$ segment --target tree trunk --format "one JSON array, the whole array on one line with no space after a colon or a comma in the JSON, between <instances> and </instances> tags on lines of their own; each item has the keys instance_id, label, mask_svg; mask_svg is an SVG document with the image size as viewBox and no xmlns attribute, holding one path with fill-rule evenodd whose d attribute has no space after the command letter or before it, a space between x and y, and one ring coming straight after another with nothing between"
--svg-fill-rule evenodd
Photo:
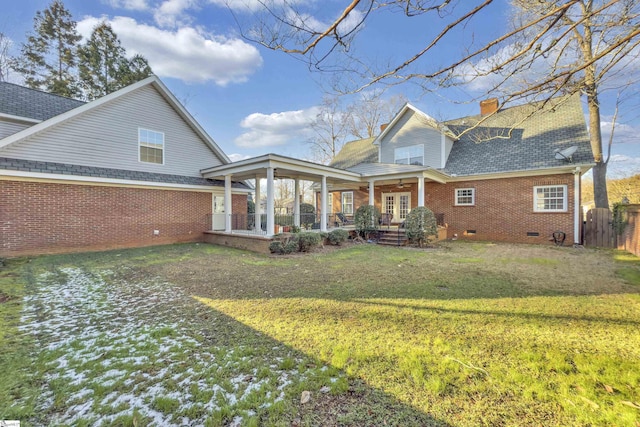
<instances>
[{"instance_id":1,"label":"tree trunk","mask_svg":"<svg viewBox=\"0 0 640 427\"><path fill-rule=\"evenodd\" d=\"M597 95L597 91L594 84L592 87L587 89L587 97L589 120L589 125L590 141L595 163L593 170L594 201L596 208L609 208L606 179L607 165L603 156L602 141L600 121L600 113Z\"/></svg>"},{"instance_id":2,"label":"tree trunk","mask_svg":"<svg viewBox=\"0 0 640 427\"><path fill-rule=\"evenodd\" d=\"M594 197L595 207L600 208L609 208L606 180L607 164L603 162L597 162L593 170L593 179Z\"/></svg>"}]
</instances>

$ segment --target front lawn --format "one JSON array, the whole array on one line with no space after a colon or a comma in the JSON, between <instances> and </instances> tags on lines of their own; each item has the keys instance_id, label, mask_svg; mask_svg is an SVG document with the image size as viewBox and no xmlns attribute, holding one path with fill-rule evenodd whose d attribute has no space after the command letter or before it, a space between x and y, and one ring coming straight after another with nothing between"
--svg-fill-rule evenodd
<instances>
[{"instance_id":1,"label":"front lawn","mask_svg":"<svg viewBox=\"0 0 640 427\"><path fill-rule=\"evenodd\" d=\"M436 426L519 425L638 425L640 408L640 260L627 254L609 251L518 245L454 242L432 251L362 245L310 256L270 257L207 245L182 245L10 261L0 274L0 419L23 419L23 424L188 425L432 425Z\"/></svg>"}]
</instances>

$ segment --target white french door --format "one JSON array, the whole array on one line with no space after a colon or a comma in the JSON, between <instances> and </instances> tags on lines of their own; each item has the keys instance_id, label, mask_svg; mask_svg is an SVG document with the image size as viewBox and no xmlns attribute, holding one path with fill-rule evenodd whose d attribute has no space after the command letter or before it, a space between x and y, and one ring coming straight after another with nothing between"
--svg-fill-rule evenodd
<instances>
[{"instance_id":1,"label":"white french door","mask_svg":"<svg viewBox=\"0 0 640 427\"><path fill-rule=\"evenodd\" d=\"M224 195L218 195L214 194L213 197L213 225L212 223L213 230L225 230L226 225L225 216Z\"/></svg>"},{"instance_id":2,"label":"white french door","mask_svg":"<svg viewBox=\"0 0 640 427\"><path fill-rule=\"evenodd\" d=\"M411 192L404 192L400 193L382 193L382 213L392 214L393 216L392 223L398 223L404 221L411 208Z\"/></svg>"}]
</instances>

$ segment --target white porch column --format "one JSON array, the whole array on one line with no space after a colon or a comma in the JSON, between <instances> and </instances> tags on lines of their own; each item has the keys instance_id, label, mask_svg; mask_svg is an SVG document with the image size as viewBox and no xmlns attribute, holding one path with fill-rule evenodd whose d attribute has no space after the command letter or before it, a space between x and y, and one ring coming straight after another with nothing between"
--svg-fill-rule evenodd
<instances>
[{"instance_id":1,"label":"white porch column","mask_svg":"<svg viewBox=\"0 0 640 427\"><path fill-rule=\"evenodd\" d=\"M418 194L418 207L424 207L425 205L425 192L424 177L420 175L419 177L418 175L418 190L417 188Z\"/></svg>"},{"instance_id":2,"label":"white porch column","mask_svg":"<svg viewBox=\"0 0 640 427\"><path fill-rule=\"evenodd\" d=\"M269 236L273 236L275 233L274 203L274 167L267 167L267 204L266 208L267 222L267 227L266 234Z\"/></svg>"},{"instance_id":3,"label":"white porch column","mask_svg":"<svg viewBox=\"0 0 640 427\"><path fill-rule=\"evenodd\" d=\"M256 175L255 203L255 218L254 222L256 231L259 232L261 231L261 213L262 215L261 206L261 197L260 180L260 176Z\"/></svg>"},{"instance_id":4,"label":"white porch column","mask_svg":"<svg viewBox=\"0 0 640 427\"><path fill-rule=\"evenodd\" d=\"M373 180L369 180L368 184L369 186L369 205L374 206L375 204L375 190L374 192L375 186L375 181Z\"/></svg>"},{"instance_id":5,"label":"white porch column","mask_svg":"<svg viewBox=\"0 0 640 427\"><path fill-rule=\"evenodd\" d=\"M294 207L293 205L294 213L294 225L298 227L300 226L300 183L298 178L295 178L294 183Z\"/></svg>"},{"instance_id":6,"label":"white porch column","mask_svg":"<svg viewBox=\"0 0 640 427\"><path fill-rule=\"evenodd\" d=\"M231 175L225 175L225 184L224 201L225 223L225 233L232 233L232 225L231 221L232 209L231 178Z\"/></svg>"},{"instance_id":7,"label":"white porch column","mask_svg":"<svg viewBox=\"0 0 640 427\"><path fill-rule=\"evenodd\" d=\"M323 175L321 183L321 209L322 215L320 221L320 230L326 233L327 229L327 225L328 217L327 213L328 205L327 201L328 197L327 184L326 176Z\"/></svg>"}]
</instances>

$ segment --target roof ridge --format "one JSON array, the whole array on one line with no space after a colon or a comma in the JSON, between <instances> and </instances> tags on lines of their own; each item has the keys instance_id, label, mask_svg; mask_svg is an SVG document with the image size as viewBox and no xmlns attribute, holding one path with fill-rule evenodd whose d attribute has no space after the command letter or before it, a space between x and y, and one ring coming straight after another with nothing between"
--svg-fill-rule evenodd
<instances>
[{"instance_id":1,"label":"roof ridge","mask_svg":"<svg viewBox=\"0 0 640 427\"><path fill-rule=\"evenodd\" d=\"M564 94L546 99L529 102L525 102L521 104L513 105L508 106L503 108L499 107L495 114L509 111L518 108L522 108L526 106L532 106L538 104L545 103L551 101L559 101L558 105L563 102L562 100L570 97L576 95L576 93L569 94ZM487 117L480 114L474 114L472 115L463 116L455 118L447 119L440 122L445 125L451 122L454 122L466 119L470 119L479 117Z\"/></svg>"}]
</instances>

